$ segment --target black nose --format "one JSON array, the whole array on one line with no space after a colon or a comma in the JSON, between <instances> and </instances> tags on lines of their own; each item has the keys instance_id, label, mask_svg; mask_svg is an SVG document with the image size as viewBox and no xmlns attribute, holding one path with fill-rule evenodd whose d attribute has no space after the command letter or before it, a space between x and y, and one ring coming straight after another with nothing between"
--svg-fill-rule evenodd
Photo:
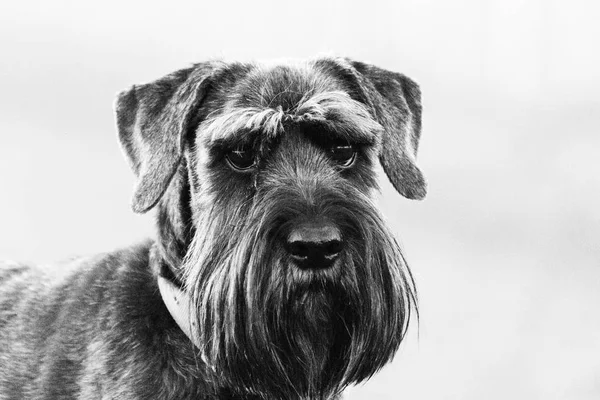
<instances>
[{"instance_id":1,"label":"black nose","mask_svg":"<svg viewBox=\"0 0 600 400\"><path fill-rule=\"evenodd\" d=\"M313 222L311 223L304 223L294 228L287 239L287 250L293 259L301 268L320 269L329 267L336 260L343 248L343 243L339 229L330 223L324 222Z\"/></svg>"}]
</instances>

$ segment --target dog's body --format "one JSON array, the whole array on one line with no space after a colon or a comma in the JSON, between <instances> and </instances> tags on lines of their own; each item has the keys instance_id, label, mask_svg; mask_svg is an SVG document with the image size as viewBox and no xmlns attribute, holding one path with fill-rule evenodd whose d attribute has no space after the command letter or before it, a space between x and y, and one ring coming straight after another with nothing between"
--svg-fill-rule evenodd
<instances>
[{"instance_id":1,"label":"dog's body","mask_svg":"<svg viewBox=\"0 0 600 400\"><path fill-rule=\"evenodd\" d=\"M336 398L347 385L368 379L392 358L406 331L415 296L412 278L399 248L373 204L372 196L377 187L374 166L379 160L395 188L408 199L425 197L425 181L415 162L421 119L420 93L416 84L402 75L346 59L324 58L301 63L268 66L253 64L209 62L179 71L152 83L133 87L119 96L116 107L119 138L137 178L132 208L139 213L157 207L158 240L95 258L72 261L59 276L17 265L7 265L0 273L0 399L202 399L206 398L309 399Z\"/></svg>"},{"instance_id":2,"label":"dog's body","mask_svg":"<svg viewBox=\"0 0 600 400\"><path fill-rule=\"evenodd\" d=\"M0 399L188 399L217 397L215 392L201 379L193 344L175 325L159 296L155 278L150 268L148 256L151 242L126 250L88 259L80 259L52 270L31 268L14 265L6 266L1 275L2 291L0 298L1 321L0 348ZM60 270L61 276L47 275Z\"/></svg>"}]
</instances>

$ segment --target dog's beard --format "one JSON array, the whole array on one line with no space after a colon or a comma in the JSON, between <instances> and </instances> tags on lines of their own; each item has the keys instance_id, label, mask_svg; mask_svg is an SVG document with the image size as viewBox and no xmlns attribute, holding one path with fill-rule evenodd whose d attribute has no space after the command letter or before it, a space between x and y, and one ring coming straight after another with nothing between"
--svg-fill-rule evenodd
<instances>
[{"instance_id":1,"label":"dog's beard","mask_svg":"<svg viewBox=\"0 0 600 400\"><path fill-rule=\"evenodd\" d=\"M257 196L257 200L240 206L232 213L221 213L218 203L210 210L205 210L184 265L186 288L191 293L195 311L191 314L200 337L202 358L216 385L265 398L326 398L342 391L347 385L368 379L392 358L406 331L415 299L413 280L398 245L367 197L351 188L323 195L310 207L298 205L297 197L283 189ZM295 219L308 213L326 216L339 226L346 244L343 253L332 267L322 270L302 270L292 262L283 247L282 241Z\"/></svg>"}]
</instances>

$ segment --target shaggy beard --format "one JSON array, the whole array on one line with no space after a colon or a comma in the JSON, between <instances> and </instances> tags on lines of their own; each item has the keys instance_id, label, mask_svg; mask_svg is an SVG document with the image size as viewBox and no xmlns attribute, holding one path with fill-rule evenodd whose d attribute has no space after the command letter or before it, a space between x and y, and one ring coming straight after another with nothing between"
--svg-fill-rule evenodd
<instances>
[{"instance_id":1,"label":"shaggy beard","mask_svg":"<svg viewBox=\"0 0 600 400\"><path fill-rule=\"evenodd\" d=\"M406 332L412 308L416 309L416 295L413 281L400 249L369 199L360 192L346 189L345 192L324 194L313 203L319 206L300 206L296 196L281 189L258 197L254 203L240 206L237 210L224 216L218 203L205 212L184 264L186 288L193 298L192 324L197 327L202 358L216 387L228 388L240 394L252 394L261 398L302 399L324 399L340 393L346 386L366 380L391 360ZM292 262L281 244L296 219L308 214L326 216L339 226L345 241L345 249L333 266L324 270L302 270Z\"/></svg>"}]
</instances>

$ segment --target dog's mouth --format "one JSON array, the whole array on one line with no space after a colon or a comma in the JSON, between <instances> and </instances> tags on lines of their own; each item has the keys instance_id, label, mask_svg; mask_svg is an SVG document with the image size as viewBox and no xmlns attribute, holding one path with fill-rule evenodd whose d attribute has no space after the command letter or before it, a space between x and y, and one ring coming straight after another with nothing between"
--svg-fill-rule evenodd
<instances>
[{"instance_id":1,"label":"dog's mouth","mask_svg":"<svg viewBox=\"0 0 600 400\"><path fill-rule=\"evenodd\" d=\"M287 279L291 282L294 282L295 286L311 291L320 290L325 290L330 284L340 280L344 266L344 260L343 253L333 259L323 260L307 260L303 263L299 263L295 258L290 258L287 269L288 273Z\"/></svg>"}]
</instances>

